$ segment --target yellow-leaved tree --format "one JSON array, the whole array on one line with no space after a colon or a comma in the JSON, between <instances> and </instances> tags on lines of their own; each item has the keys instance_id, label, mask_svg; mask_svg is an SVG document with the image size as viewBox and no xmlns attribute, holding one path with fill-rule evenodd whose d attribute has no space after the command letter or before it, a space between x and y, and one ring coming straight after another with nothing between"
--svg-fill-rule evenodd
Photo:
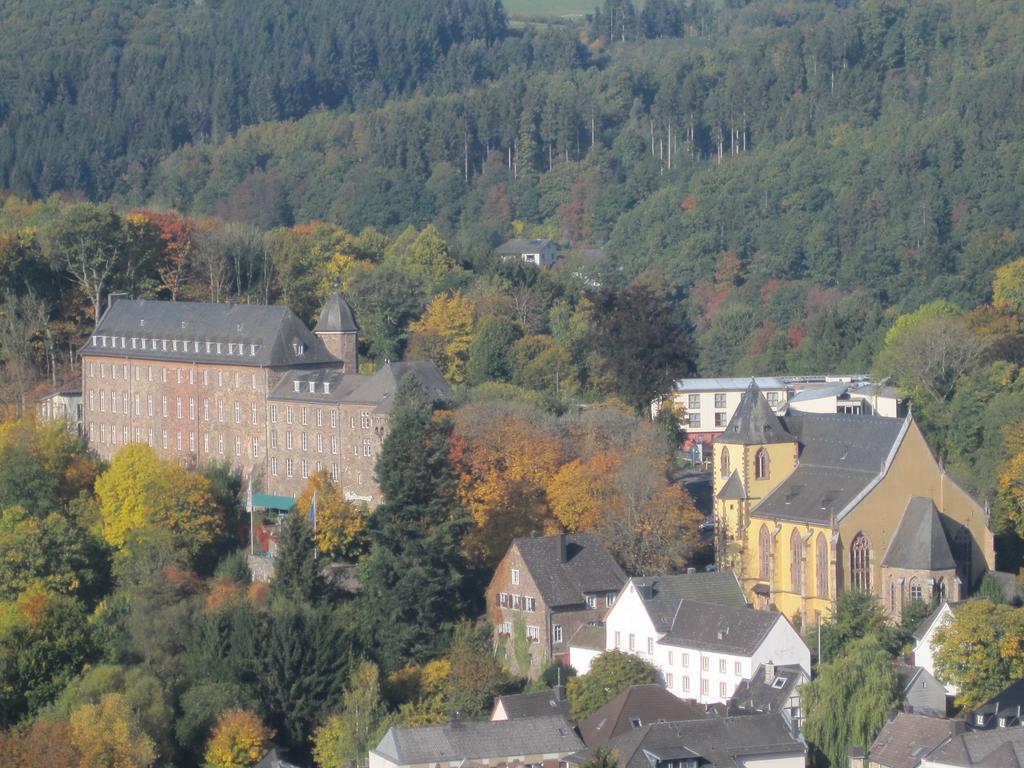
<instances>
[{"instance_id":1,"label":"yellow-leaved tree","mask_svg":"<svg viewBox=\"0 0 1024 768\"><path fill-rule=\"evenodd\" d=\"M223 526L223 513L218 507L212 494L209 479L189 471L174 462L161 460L153 449L143 444L130 444L119 451L106 471L96 479L95 489L100 502L103 536L113 547L122 547L133 532L155 525L170 533L177 547L193 556L213 540Z\"/></svg>"},{"instance_id":2,"label":"yellow-leaved tree","mask_svg":"<svg viewBox=\"0 0 1024 768\"><path fill-rule=\"evenodd\" d=\"M250 711L237 709L223 712L218 718L214 728L204 756L207 768L249 768L263 758L269 749L270 740L274 734L272 730L266 727L256 715Z\"/></svg>"},{"instance_id":3,"label":"yellow-leaved tree","mask_svg":"<svg viewBox=\"0 0 1024 768\"><path fill-rule=\"evenodd\" d=\"M81 755L77 768L148 768L155 763L157 755L153 740L143 731L137 717L121 693L109 693L103 695L98 703L84 705L73 712L70 717L71 742Z\"/></svg>"},{"instance_id":4,"label":"yellow-leaved tree","mask_svg":"<svg viewBox=\"0 0 1024 768\"><path fill-rule=\"evenodd\" d=\"M314 494L316 494L317 508L314 538L321 552L354 561L367 549L365 506L347 501L341 486L331 480L327 470L320 470L312 474L305 488L296 501L296 512L308 520Z\"/></svg>"},{"instance_id":5,"label":"yellow-leaved tree","mask_svg":"<svg viewBox=\"0 0 1024 768\"><path fill-rule=\"evenodd\" d=\"M474 335L474 301L456 292L450 296L442 294L437 296L430 302L424 315L410 326L411 336L407 353L408 359L430 359L435 363L449 381L453 383L464 383L466 378L466 365Z\"/></svg>"}]
</instances>

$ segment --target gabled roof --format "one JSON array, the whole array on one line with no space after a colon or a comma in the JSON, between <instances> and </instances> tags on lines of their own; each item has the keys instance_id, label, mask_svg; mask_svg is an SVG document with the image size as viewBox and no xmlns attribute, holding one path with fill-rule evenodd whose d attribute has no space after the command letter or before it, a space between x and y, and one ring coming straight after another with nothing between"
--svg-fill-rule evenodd
<instances>
[{"instance_id":1,"label":"gabled roof","mask_svg":"<svg viewBox=\"0 0 1024 768\"><path fill-rule=\"evenodd\" d=\"M869 752L870 761L891 768L914 768L933 750L954 735L958 726L954 721L899 712L895 718L885 725L871 746Z\"/></svg>"},{"instance_id":2,"label":"gabled roof","mask_svg":"<svg viewBox=\"0 0 1024 768\"><path fill-rule=\"evenodd\" d=\"M588 748L603 745L624 733L655 723L707 719L709 715L703 706L694 701L682 700L657 684L630 686L578 725L580 734Z\"/></svg>"},{"instance_id":3,"label":"gabled roof","mask_svg":"<svg viewBox=\"0 0 1024 768\"><path fill-rule=\"evenodd\" d=\"M740 608L682 600L671 628L658 642L665 645L740 656L751 656L757 649L778 621L786 621L780 612L755 610L749 607Z\"/></svg>"},{"instance_id":4,"label":"gabled roof","mask_svg":"<svg viewBox=\"0 0 1024 768\"><path fill-rule=\"evenodd\" d=\"M950 604L948 601L943 601L921 622L915 630L912 635L916 641L920 642L927 634L933 625L939 617L948 611L951 611Z\"/></svg>"},{"instance_id":5,"label":"gabled roof","mask_svg":"<svg viewBox=\"0 0 1024 768\"><path fill-rule=\"evenodd\" d=\"M752 379L743 377L719 377L717 378L689 378L676 380L673 384L673 392L712 392L743 391L748 388ZM757 377L753 380L761 390L780 390L785 391L788 386L780 379L772 377Z\"/></svg>"},{"instance_id":6,"label":"gabled roof","mask_svg":"<svg viewBox=\"0 0 1024 768\"><path fill-rule=\"evenodd\" d=\"M691 600L703 603L739 607L746 607L746 601L735 574L731 571L707 573L691 573L649 577L636 577L629 580L640 596L649 616L657 631L666 633L671 628L682 600Z\"/></svg>"},{"instance_id":7,"label":"gabled roof","mask_svg":"<svg viewBox=\"0 0 1024 768\"><path fill-rule=\"evenodd\" d=\"M759 665L749 680L742 680L728 703L728 710L732 715L750 712L781 712L790 698L802 682L807 680L807 675L799 665L775 665L769 678L764 665Z\"/></svg>"},{"instance_id":8,"label":"gabled roof","mask_svg":"<svg viewBox=\"0 0 1024 768\"><path fill-rule=\"evenodd\" d=\"M1019 726L961 733L933 751L928 757L928 761L967 768L971 766L980 766L984 768L1018 768L1024 764L1024 728Z\"/></svg>"},{"instance_id":9,"label":"gabled roof","mask_svg":"<svg viewBox=\"0 0 1024 768\"><path fill-rule=\"evenodd\" d=\"M719 436L718 441L728 444L753 445L796 442L796 438L788 432L763 395L755 380L752 379L744 393L737 408L723 433Z\"/></svg>"},{"instance_id":10,"label":"gabled roof","mask_svg":"<svg viewBox=\"0 0 1024 768\"><path fill-rule=\"evenodd\" d=\"M512 719L558 715L568 720L570 716L569 704L565 690L565 686L557 686L550 689L534 693L525 693L499 696L495 703L495 710L500 702L507 719Z\"/></svg>"},{"instance_id":11,"label":"gabled roof","mask_svg":"<svg viewBox=\"0 0 1024 768\"><path fill-rule=\"evenodd\" d=\"M518 239L514 238L506 241L500 245L495 249L495 253L499 255L519 255L531 253L536 253L553 244L550 239Z\"/></svg>"},{"instance_id":12,"label":"gabled roof","mask_svg":"<svg viewBox=\"0 0 1024 768\"><path fill-rule=\"evenodd\" d=\"M884 475L911 422L907 419L867 416L851 417L847 415L792 413L781 419L786 429L798 440L800 449L797 467L762 501L750 513L755 517L827 524L834 513L841 519L849 507Z\"/></svg>"},{"instance_id":13,"label":"gabled roof","mask_svg":"<svg viewBox=\"0 0 1024 768\"><path fill-rule=\"evenodd\" d=\"M318 333L333 333L356 332L359 328L355 320L354 314L350 306L340 293L336 293L329 297L322 309L314 331Z\"/></svg>"},{"instance_id":14,"label":"gabled roof","mask_svg":"<svg viewBox=\"0 0 1024 768\"><path fill-rule=\"evenodd\" d=\"M974 710L969 716L969 723L975 728L998 727L998 717L1004 717L1020 726L1024 721L1024 679L1014 682ZM979 724L976 719L979 714L985 718L983 723Z\"/></svg>"},{"instance_id":15,"label":"gabled roof","mask_svg":"<svg viewBox=\"0 0 1024 768\"><path fill-rule=\"evenodd\" d=\"M719 500L742 500L747 498L746 492L737 470L734 470L716 496Z\"/></svg>"},{"instance_id":16,"label":"gabled roof","mask_svg":"<svg viewBox=\"0 0 1024 768\"><path fill-rule=\"evenodd\" d=\"M697 758L715 768L739 768L747 762L744 758L760 755L805 754L806 748L803 742L793 736L788 725L779 713L653 724L624 734L612 742L612 746L620 752L619 765L625 768L648 768L661 761Z\"/></svg>"},{"instance_id":17,"label":"gabled roof","mask_svg":"<svg viewBox=\"0 0 1024 768\"><path fill-rule=\"evenodd\" d=\"M212 363L261 367L324 365L339 362L327 350L322 341L287 307L246 304L139 300L111 297L111 301L88 342L81 350L81 355L126 354L138 359Z\"/></svg>"},{"instance_id":18,"label":"gabled roof","mask_svg":"<svg viewBox=\"0 0 1024 768\"><path fill-rule=\"evenodd\" d=\"M896 531L882 561L882 567L899 568L932 571L954 569L956 564L936 506L931 498L915 496L909 500Z\"/></svg>"},{"instance_id":19,"label":"gabled roof","mask_svg":"<svg viewBox=\"0 0 1024 768\"><path fill-rule=\"evenodd\" d=\"M281 757L276 748L268 752L260 762L255 765L254 768L299 768L292 763L288 762Z\"/></svg>"},{"instance_id":20,"label":"gabled roof","mask_svg":"<svg viewBox=\"0 0 1024 768\"><path fill-rule=\"evenodd\" d=\"M535 754L568 754L583 748L582 743L572 727L560 715L497 721L454 721L446 724L413 728L391 727L373 751L397 764L442 763L453 761L508 757Z\"/></svg>"},{"instance_id":21,"label":"gabled roof","mask_svg":"<svg viewBox=\"0 0 1024 768\"><path fill-rule=\"evenodd\" d=\"M270 394L270 400L277 400L334 404L348 403L374 406L377 413L390 413L394 407L394 395L401 380L410 373L416 376L431 401L444 401L451 397L452 391L450 386L432 361L388 363L371 375L346 373L336 368L326 369L303 369L287 371Z\"/></svg>"},{"instance_id":22,"label":"gabled roof","mask_svg":"<svg viewBox=\"0 0 1024 768\"><path fill-rule=\"evenodd\" d=\"M515 539L512 545L517 548L545 603L549 608L581 604L585 604L585 594L618 592L627 579L626 574L608 552L599 538L590 534L564 534L544 537L527 537ZM563 563L562 554L563 541L565 548L565 558Z\"/></svg>"},{"instance_id":23,"label":"gabled roof","mask_svg":"<svg viewBox=\"0 0 1024 768\"><path fill-rule=\"evenodd\" d=\"M573 648L588 649L603 652L606 646L606 628L603 622L587 622L580 625L573 634L569 641L568 645Z\"/></svg>"}]
</instances>

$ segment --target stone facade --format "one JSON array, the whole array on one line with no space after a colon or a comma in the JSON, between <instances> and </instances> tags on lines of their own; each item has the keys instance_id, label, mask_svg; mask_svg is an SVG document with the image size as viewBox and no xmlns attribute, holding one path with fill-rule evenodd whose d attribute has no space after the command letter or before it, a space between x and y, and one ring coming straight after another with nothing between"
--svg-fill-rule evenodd
<instances>
[{"instance_id":1,"label":"stone facade","mask_svg":"<svg viewBox=\"0 0 1024 768\"><path fill-rule=\"evenodd\" d=\"M431 398L441 400L451 391L432 362L390 364L370 376L357 373L357 331L351 311L338 295L327 304L314 335L286 308L114 299L82 352L83 431L93 451L108 461L127 443L148 443L161 457L192 466L213 461L227 461L253 481L254 489L276 495L298 496L314 472L325 469L350 498L375 506L381 501L373 470L387 427L399 379L414 372Z\"/></svg>"}]
</instances>

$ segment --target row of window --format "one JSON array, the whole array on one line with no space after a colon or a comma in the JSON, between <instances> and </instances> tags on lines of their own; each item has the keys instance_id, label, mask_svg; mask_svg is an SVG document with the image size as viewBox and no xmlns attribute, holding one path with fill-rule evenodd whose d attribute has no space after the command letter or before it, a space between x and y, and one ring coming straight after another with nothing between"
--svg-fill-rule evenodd
<instances>
[{"instance_id":1,"label":"row of window","mask_svg":"<svg viewBox=\"0 0 1024 768\"><path fill-rule=\"evenodd\" d=\"M237 342L219 342L192 340L174 340L102 335L94 335L91 339L91 347L99 348L129 349L154 352L179 352L197 354L211 354L254 357L262 345Z\"/></svg>"},{"instance_id":2,"label":"row of window","mask_svg":"<svg viewBox=\"0 0 1024 768\"><path fill-rule=\"evenodd\" d=\"M806 574L804 572L804 539L799 530L794 527L790 537L790 589L796 593L803 593ZM825 535L819 532L815 540L815 555L816 595L823 598L830 596L828 546ZM771 579L772 564L771 555L772 537L767 525L762 524L759 534L759 578L766 580ZM863 558L857 558L850 575L854 577L855 588L859 588L859 582L864 579L864 589L868 586L867 556Z\"/></svg>"},{"instance_id":3,"label":"row of window","mask_svg":"<svg viewBox=\"0 0 1024 768\"><path fill-rule=\"evenodd\" d=\"M540 634L539 627L532 625L526 625L526 633L527 639L532 642L539 642L540 638ZM497 628L499 636L508 637L512 635L512 622L500 622ZM558 627L559 631L562 628ZM558 639L556 642L560 642Z\"/></svg>"},{"instance_id":4,"label":"row of window","mask_svg":"<svg viewBox=\"0 0 1024 768\"><path fill-rule=\"evenodd\" d=\"M207 369L198 370L193 367L187 369L179 367L148 366L110 363L109 372L111 380L121 379L126 381L130 380L130 371L134 370L134 381L139 382L146 380L152 383L155 378L154 373L159 372L161 383L167 384L172 375L177 384L183 384L187 377L189 385L195 385L198 379L205 386L210 386L211 372ZM232 381L235 388L242 388L243 376L239 371L232 374L221 371L216 371L217 387L230 386ZM100 379L107 379L108 363L89 362L88 373L89 377L95 379L98 370ZM252 390L258 390L258 373L250 373L248 377L248 382Z\"/></svg>"},{"instance_id":5,"label":"row of window","mask_svg":"<svg viewBox=\"0 0 1024 768\"><path fill-rule=\"evenodd\" d=\"M369 411L361 411L358 418L358 428L365 429L370 429L372 425L372 419ZM301 425L305 426L309 425L310 407L303 406L299 408L299 413ZM324 427L324 411L320 408L314 408L313 413L317 427ZM294 408L289 405L284 408L284 422L290 425L294 423ZM269 404L270 420L272 424L278 423L279 417L278 404ZM329 410L330 416L330 427L335 430L338 426L338 412L334 410ZM350 417L350 429L357 429L357 418L353 413Z\"/></svg>"},{"instance_id":6,"label":"row of window","mask_svg":"<svg viewBox=\"0 0 1024 768\"><path fill-rule=\"evenodd\" d=\"M119 428L115 425L101 424L93 427L94 436L98 431L99 443L115 446L120 444L125 445L132 442L145 443L152 447L156 448L155 433L152 428L145 429L137 427L133 429L126 425ZM186 434L178 430L173 435L173 449L180 452L187 451L194 454L198 453L196 431L187 432L187 449L185 444ZM225 434L216 435L215 450L209 432L201 435L202 453L209 454L215 451L220 454L225 454ZM172 434L164 429L160 435L160 447L165 450L171 450ZM260 454L259 438L253 437L248 445L252 458L259 458ZM243 439L237 435L234 439L234 454L240 457L243 453Z\"/></svg>"},{"instance_id":7,"label":"row of window","mask_svg":"<svg viewBox=\"0 0 1024 768\"><path fill-rule=\"evenodd\" d=\"M528 612L535 612L536 608L536 599L531 596L523 596L519 594L511 594L503 592L499 594L499 606L516 610L522 610Z\"/></svg>"},{"instance_id":8,"label":"row of window","mask_svg":"<svg viewBox=\"0 0 1024 768\"><path fill-rule=\"evenodd\" d=\"M308 479L311 469L316 472L321 472L324 468L323 462L317 461L312 464L306 459L301 459L298 463L300 475L303 479ZM287 457L284 461L284 477L291 478L295 476L296 464L295 460ZM341 478L340 467L338 463L332 462L329 468L330 479L335 482L340 482ZM270 459L270 474L275 477L279 475L279 458L273 455ZM363 483L363 476L361 471L356 471L356 485L361 487Z\"/></svg>"},{"instance_id":9,"label":"row of window","mask_svg":"<svg viewBox=\"0 0 1024 768\"><path fill-rule=\"evenodd\" d=\"M703 395L699 393L688 394L687 403L687 407L690 411L702 408L702 401ZM726 393L713 393L714 409L723 409L727 408L727 397ZM776 391L769 391L764 393L767 401L773 408L778 405L780 397L780 393Z\"/></svg>"},{"instance_id":10,"label":"row of window","mask_svg":"<svg viewBox=\"0 0 1024 768\"><path fill-rule=\"evenodd\" d=\"M755 455L754 462L754 473L756 479L770 479L770 455L766 448L759 448ZM719 476L724 479L729 477L731 470L731 460L729 451L727 447L723 446L720 453L718 462Z\"/></svg>"},{"instance_id":11,"label":"row of window","mask_svg":"<svg viewBox=\"0 0 1024 768\"><path fill-rule=\"evenodd\" d=\"M680 675L680 690L684 693L690 692L690 676L686 675ZM702 696L706 696L710 695L710 683L708 679L702 678L700 682L700 692ZM726 699L730 694L726 682L719 682L719 698ZM675 681L673 673L664 673L666 689L673 689Z\"/></svg>"},{"instance_id":12,"label":"row of window","mask_svg":"<svg viewBox=\"0 0 1024 768\"><path fill-rule=\"evenodd\" d=\"M691 429L696 429L701 427L701 413L696 411L689 411L687 414L687 426ZM714 426L721 428L727 426L728 421L726 412L714 412Z\"/></svg>"},{"instance_id":13,"label":"row of window","mask_svg":"<svg viewBox=\"0 0 1024 768\"><path fill-rule=\"evenodd\" d=\"M122 412L126 415L131 415L134 406L134 415L141 417L143 413L143 402L141 393L130 394L126 391L109 390L109 409L112 414ZM88 406L90 413L98 410L102 413L107 411L108 401L108 394L106 390L93 390L88 392ZM148 393L145 398L145 414L149 417L155 417L155 397ZM259 412L257 403L250 402L248 410L250 423L255 426L259 424ZM174 400L174 410L175 418L184 419L184 398L177 396ZM211 404L207 398L201 402L202 421L212 421ZM215 401L218 422L226 422L226 404L224 400ZM170 418L170 398L161 395L160 411L162 418ZM195 421L197 417L197 398L188 398L188 420ZM235 401L233 405L233 417L236 424L242 423L243 417L242 403Z\"/></svg>"}]
</instances>

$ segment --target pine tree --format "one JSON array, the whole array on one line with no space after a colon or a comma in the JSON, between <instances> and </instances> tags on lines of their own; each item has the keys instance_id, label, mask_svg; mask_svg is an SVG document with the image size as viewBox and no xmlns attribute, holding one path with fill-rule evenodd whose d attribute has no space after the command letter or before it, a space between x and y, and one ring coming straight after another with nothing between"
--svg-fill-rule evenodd
<instances>
[{"instance_id":1,"label":"pine tree","mask_svg":"<svg viewBox=\"0 0 1024 768\"><path fill-rule=\"evenodd\" d=\"M275 574L271 586L273 595L289 601L313 603L323 596L325 586L319 571L319 564L315 557L315 548L310 524L298 514L290 516L284 525L275 560Z\"/></svg>"},{"instance_id":2,"label":"pine tree","mask_svg":"<svg viewBox=\"0 0 1024 768\"><path fill-rule=\"evenodd\" d=\"M377 464L377 477L385 500L370 519L371 551L363 560L363 588L360 616L366 642L385 671L391 671L408 662L419 662L436 655L447 646L455 622L464 614L464 566L460 542L468 521L457 503L455 474L449 454L450 420L435 420L419 382L411 374L401 381L396 398L396 409Z\"/></svg>"}]
</instances>

